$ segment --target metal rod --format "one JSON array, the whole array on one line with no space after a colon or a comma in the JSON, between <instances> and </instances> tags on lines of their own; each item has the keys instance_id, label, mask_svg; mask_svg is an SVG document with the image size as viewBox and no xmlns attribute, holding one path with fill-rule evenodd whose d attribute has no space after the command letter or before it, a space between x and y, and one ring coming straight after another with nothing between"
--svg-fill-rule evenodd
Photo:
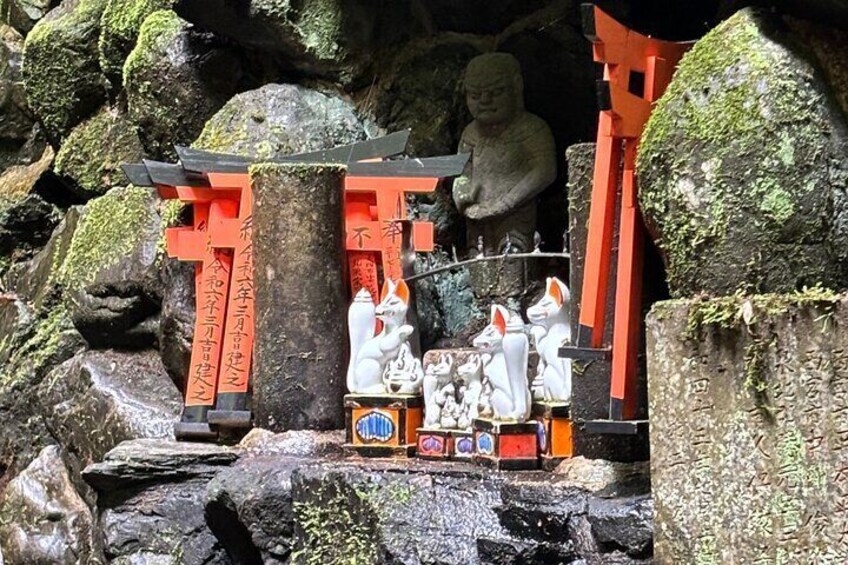
<instances>
[{"instance_id":1,"label":"metal rod","mask_svg":"<svg viewBox=\"0 0 848 565\"><path fill-rule=\"evenodd\" d=\"M405 279L408 282L426 278L439 273L453 270L479 263L498 260L505 261L509 261L519 259L531 259L552 258L565 259L570 260L570 253L535 252L537 253L525 253L505 254L490 256L478 257L440 267L421 273L411 276Z\"/></svg>"}]
</instances>

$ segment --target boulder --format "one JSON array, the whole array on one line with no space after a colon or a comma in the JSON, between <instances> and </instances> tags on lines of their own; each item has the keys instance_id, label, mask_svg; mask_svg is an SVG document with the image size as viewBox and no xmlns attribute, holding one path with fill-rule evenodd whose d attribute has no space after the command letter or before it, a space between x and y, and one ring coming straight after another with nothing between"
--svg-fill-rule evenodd
<instances>
[{"instance_id":1,"label":"boulder","mask_svg":"<svg viewBox=\"0 0 848 565\"><path fill-rule=\"evenodd\" d=\"M365 139L365 126L357 115L351 103L337 94L325 93L298 85L286 84L269 84L255 90L238 94L207 122L202 132L193 145L198 148L215 151L252 155L262 158L328 148L351 143Z\"/></svg>"},{"instance_id":2,"label":"boulder","mask_svg":"<svg viewBox=\"0 0 848 565\"><path fill-rule=\"evenodd\" d=\"M81 206L69 208L60 223L52 233L48 242L32 259L25 264L25 268L15 277L9 285L18 295L33 305L35 309L40 311L44 308L52 306L61 298L61 291L57 279L58 270L64 261L69 248L81 214Z\"/></svg>"},{"instance_id":3,"label":"boulder","mask_svg":"<svg viewBox=\"0 0 848 565\"><path fill-rule=\"evenodd\" d=\"M83 466L94 461L98 461L110 450L125 440L140 438L171 438L174 421L178 420L181 404L179 392L169 378L156 351L150 350L142 352L91 351L82 353L53 369L39 386L37 392L47 426L53 436L65 448L70 450Z\"/></svg>"},{"instance_id":4,"label":"boulder","mask_svg":"<svg viewBox=\"0 0 848 565\"><path fill-rule=\"evenodd\" d=\"M2 0L0 3L0 10L2 10L2 21L9 25L22 34L28 33L37 22L59 3L59 0Z\"/></svg>"},{"instance_id":5,"label":"boulder","mask_svg":"<svg viewBox=\"0 0 848 565\"><path fill-rule=\"evenodd\" d=\"M225 0L178 0L174 8L181 17L195 24L200 28L231 39L273 60L283 69L312 77L321 77L345 84L365 82L375 54L381 48L394 46L423 29L412 5L406 2L384 3L377 8L368 0L348 0L344 1L308 0L297 2L289 0L252 0L236 3Z\"/></svg>"},{"instance_id":6,"label":"boulder","mask_svg":"<svg viewBox=\"0 0 848 565\"><path fill-rule=\"evenodd\" d=\"M158 262L161 255L163 224L159 209L161 202L151 189L128 187L115 189L89 203L84 210L66 257L58 272L57 278L66 290L65 299L76 326L90 344L97 347L115 345L140 348L153 343L158 326L158 314L162 293Z\"/></svg>"},{"instance_id":7,"label":"boulder","mask_svg":"<svg viewBox=\"0 0 848 565\"><path fill-rule=\"evenodd\" d=\"M137 440L123 443L106 455L104 461L88 467L82 476L98 491L98 513L104 553L111 563L137 564L182 563L207 563L228 564L232 562L206 524L203 501L206 485L213 475L236 460L238 456L232 449L213 445L169 442L160 440Z\"/></svg>"},{"instance_id":8,"label":"boulder","mask_svg":"<svg viewBox=\"0 0 848 565\"><path fill-rule=\"evenodd\" d=\"M235 51L213 35L194 31L193 27L171 11L163 10L151 14L141 27L137 43L127 59L123 72L130 116L137 126L146 151L157 158L175 158L173 144L188 145L200 134L205 123L236 93L242 74L240 61Z\"/></svg>"},{"instance_id":9,"label":"boulder","mask_svg":"<svg viewBox=\"0 0 848 565\"><path fill-rule=\"evenodd\" d=\"M106 80L99 67L97 46L100 28L100 19L107 0L64 0L61 5L53 10L33 28L25 40L22 70L26 94L31 109L45 127L48 137L55 142L61 139L76 125L102 105L106 95Z\"/></svg>"},{"instance_id":10,"label":"boulder","mask_svg":"<svg viewBox=\"0 0 848 565\"><path fill-rule=\"evenodd\" d=\"M74 128L65 140L56 156L55 171L70 190L79 197L86 200L104 194L114 186L123 185L126 181L120 166L125 163L139 162L145 156L135 124L130 121L127 116L117 109L104 106L92 117Z\"/></svg>"},{"instance_id":11,"label":"boulder","mask_svg":"<svg viewBox=\"0 0 848 565\"><path fill-rule=\"evenodd\" d=\"M158 332L158 340L161 358L170 378L180 390L184 390L185 380L189 372L196 311L195 267L192 263L168 259L162 261L163 299Z\"/></svg>"},{"instance_id":12,"label":"boulder","mask_svg":"<svg viewBox=\"0 0 848 565\"><path fill-rule=\"evenodd\" d=\"M428 21L428 27L443 31L482 34L495 34L501 31L513 22L544 7L546 2L542 0L469 0L460 4L447 0L429 0L423 5Z\"/></svg>"},{"instance_id":13,"label":"boulder","mask_svg":"<svg viewBox=\"0 0 848 565\"><path fill-rule=\"evenodd\" d=\"M101 30L98 44L99 64L106 76L114 86L120 89L122 82L122 73L124 62L136 44L142 24L149 15L155 11L170 8L174 0L107 0L101 19Z\"/></svg>"},{"instance_id":14,"label":"boulder","mask_svg":"<svg viewBox=\"0 0 848 565\"><path fill-rule=\"evenodd\" d=\"M3 348L8 352L8 358L0 367L0 413L4 414L4 425L0 431L0 463L11 477L27 466L44 446L56 443L47 430L35 396L35 389L50 370L73 356L84 348L85 342L73 326L66 308L60 305L49 310L37 313L25 312L24 316L31 316L26 324L18 327L19 332L5 335Z\"/></svg>"},{"instance_id":15,"label":"boulder","mask_svg":"<svg viewBox=\"0 0 848 565\"><path fill-rule=\"evenodd\" d=\"M42 179L49 169L53 161L53 150L46 146L40 159L30 165L17 165L11 166L0 173L0 253L14 260L25 259L49 240L50 234L61 218L59 210L52 204L47 202L36 192Z\"/></svg>"},{"instance_id":16,"label":"boulder","mask_svg":"<svg viewBox=\"0 0 848 565\"><path fill-rule=\"evenodd\" d=\"M12 28L6 25L0 25L0 139L7 143L23 144L30 136L34 125L34 120L27 103L21 71L21 62L24 43L23 37Z\"/></svg>"},{"instance_id":17,"label":"boulder","mask_svg":"<svg viewBox=\"0 0 848 565\"><path fill-rule=\"evenodd\" d=\"M848 267L848 199L848 166L843 158L848 142L847 124L811 54L797 46L799 37L789 33L769 14L746 9L736 13L700 40L682 61L669 88L656 107L644 133L638 158L639 200L650 231L666 261L670 289L673 296L689 296L702 292L726 296L740 290L751 292L788 292L818 283L839 287Z\"/></svg>"},{"instance_id":18,"label":"boulder","mask_svg":"<svg viewBox=\"0 0 848 565\"><path fill-rule=\"evenodd\" d=\"M6 485L0 500L0 544L4 563L8 565L70 565L93 562L96 558L93 542L94 526L91 511L75 489L56 445L43 448L37 458L23 471Z\"/></svg>"}]
</instances>

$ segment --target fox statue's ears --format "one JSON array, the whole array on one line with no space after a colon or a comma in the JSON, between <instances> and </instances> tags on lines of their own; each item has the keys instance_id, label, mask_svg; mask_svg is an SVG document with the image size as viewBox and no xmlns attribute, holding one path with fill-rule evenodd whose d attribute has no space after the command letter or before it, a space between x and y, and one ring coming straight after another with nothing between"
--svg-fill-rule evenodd
<instances>
[{"instance_id":1,"label":"fox statue's ears","mask_svg":"<svg viewBox=\"0 0 848 565\"><path fill-rule=\"evenodd\" d=\"M546 292L556 303L560 308L566 300L570 300L570 294L567 287L557 277L549 277L547 280L547 288Z\"/></svg>"},{"instance_id":2,"label":"fox statue's ears","mask_svg":"<svg viewBox=\"0 0 848 565\"><path fill-rule=\"evenodd\" d=\"M490 323L497 328L502 335L506 335L507 320L509 316L508 311L504 307L497 305L493 305L491 312L491 319Z\"/></svg>"},{"instance_id":3,"label":"fox statue's ears","mask_svg":"<svg viewBox=\"0 0 848 565\"><path fill-rule=\"evenodd\" d=\"M410 291L408 286L403 279L396 283L390 279L386 279L383 286L381 294L381 301L385 299L390 293L393 293L401 299L405 304L409 304Z\"/></svg>"}]
</instances>

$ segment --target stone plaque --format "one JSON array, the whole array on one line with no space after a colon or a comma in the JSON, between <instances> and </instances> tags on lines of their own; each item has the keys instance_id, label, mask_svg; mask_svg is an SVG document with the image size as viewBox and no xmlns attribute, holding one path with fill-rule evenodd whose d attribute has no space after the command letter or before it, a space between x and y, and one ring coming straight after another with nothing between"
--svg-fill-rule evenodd
<instances>
[{"instance_id":1,"label":"stone plaque","mask_svg":"<svg viewBox=\"0 0 848 565\"><path fill-rule=\"evenodd\" d=\"M833 298L773 295L749 300L726 298L695 302L674 301L657 304L648 321L648 358L652 480L655 507L655 551L659 563L848 563L848 334L838 329L848 325L846 302ZM704 325L704 319L721 321Z\"/></svg>"}]
</instances>

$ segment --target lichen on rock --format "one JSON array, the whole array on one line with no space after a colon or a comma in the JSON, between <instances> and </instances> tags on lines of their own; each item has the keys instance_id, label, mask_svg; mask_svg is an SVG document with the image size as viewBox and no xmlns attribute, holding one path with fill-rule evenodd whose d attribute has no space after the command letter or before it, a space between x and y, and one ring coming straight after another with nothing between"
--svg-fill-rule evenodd
<instances>
[{"instance_id":1,"label":"lichen on rock","mask_svg":"<svg viewBox=\"0 0 848 565\"><path fill-rule=\"evenodd\" d=\"M787 292L818 283L834 286L844 273L846 253L837 249L847 243L839 228L848 212L845 202L845 167L835 163L846 130L842 115L827 95L828 88L814 66L796 46L796 38L780 30L769 15L748 9L735 14L701 39L683 59L670 86L657 105L643 135L638 160L640 203L649 227L666 259L671 294L682 297L704 291L717 294L732 294L739 289L749 292Z\"/></svg>"},{"instance_id":2,"label":"lichen on rock","mask_svg":"<svg viewBox=\"0 0 848 565\"><path fill-rule=\"evenodd\" d=\"M127 117L116 109L104 106L96 115L74 128L63 144L56 158L55 172L66 180L69 187L82 198L89 198L103 194L113 187L124 182L124 175L120 167L124 163L140 161L144 154L135 126Z\"/></svg>"},{"instance_id":3,"label":"lichen on rock","mask_svg":"<svg viewBox=\"0 0 848 565\"><path fill-rule=\"evenodd\" d=\"M31 108L46 128L48 136L55 140L63 138L73 126L77 124L100 106L106 97L106 81L99 67L98 43L101 16L107 0L65 0L59 7L53 10L33 28L25 40L22 69L27 97Z\"/></svg>"},{"instance_id":4,"label":"lichen on rock","mask_svg":"<svg viewBox=\"0 0 848 565\"><path fill-rule=\"evenodd\" d=\"M236 95L217 113L208 121L200 135L193 145L203 149L249 155L265 158L301 152L331 148L365 139L365 126L355 112L352 104L337 94L329 94L297 85L285 84L269 84L261 88Z\"/></svg>"}]
</instances>

